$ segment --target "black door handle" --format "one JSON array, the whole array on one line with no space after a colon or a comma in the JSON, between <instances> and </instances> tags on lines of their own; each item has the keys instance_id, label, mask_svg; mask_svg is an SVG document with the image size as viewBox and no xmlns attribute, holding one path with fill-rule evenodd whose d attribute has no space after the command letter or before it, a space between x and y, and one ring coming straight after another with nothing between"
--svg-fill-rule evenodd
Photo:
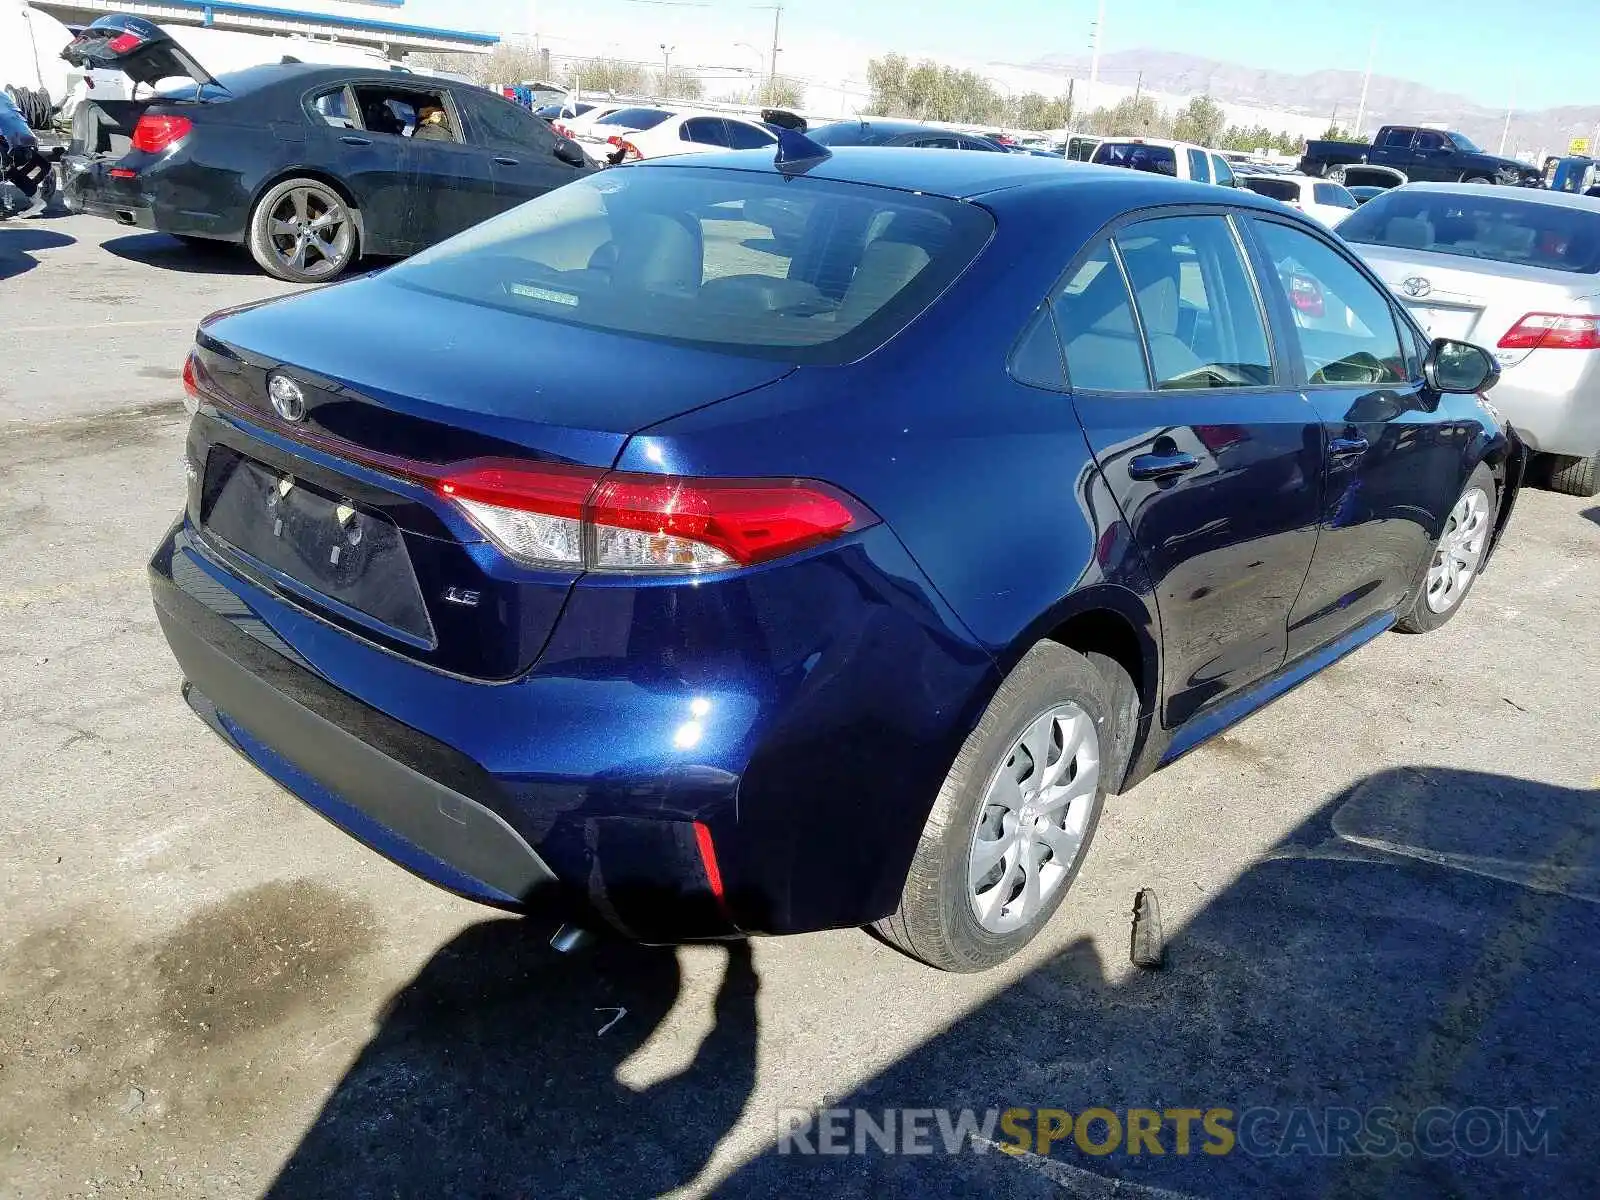
<instances>
[{"instance_id":1,"label":"black door handle","mask_svg":"<svg viewBox=\"0 0 1600 1200\"><path fill-rule=\"evenodd\" d=\"M344 135L340 139L344 144L359 147L370 147L372 143L370 139L353 135Z\"/></svg>"},{"instance_id":2,"label":"black door handle","mask_svg":"<svg viewBox=\"0 0 1600 1200\"><path fill-rule=\"evenodd\" d=\"M1129 462L1128 471L1133 479L1142 481L1159 480L1174 477L1196 469L1199 465L1199 459L1188 453L1175 452L1167 454L1146 454L1135 457Z\"/></svg>"},{"instance_id":3,"label":"black door handle","mask_svg":"<svg viewBox=\"0 0 1600 1200\"><path fill-rule=\"evenodd\" d=\"M1370 442L1364 437L1358 436L1336 437L1330 440L1329 447L1329 458L1337 460L1358 457L1365 454L1370 448Z\"/></svg>"},{"instance_id":4,"label":"black door handle","mask_svg":"<svg viewBox=\"0 0 1600 1200\"><path fill-rule=\"evenodd\" d=\"M503 166L512 167L520 165L520 160L507 156L496 156L493 160L495 164Z\"/></svg>"}]
</instances>

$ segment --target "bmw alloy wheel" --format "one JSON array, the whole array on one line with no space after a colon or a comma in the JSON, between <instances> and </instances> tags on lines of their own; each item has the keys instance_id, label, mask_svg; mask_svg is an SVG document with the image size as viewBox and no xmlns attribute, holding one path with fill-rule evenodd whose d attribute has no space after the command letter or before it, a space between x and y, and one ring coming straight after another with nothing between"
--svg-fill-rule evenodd
<instances>
[{"instance_id":1,"label":"bmw alloy wheel","mask_svg":"<svg viewBox=\"0 0 1600 1200\"><path fill-rule=\"evenodd\" d=\"M280 197L268 215L267 235L273 253L284 268L309 279L336 276L347 263L355 244L355 233L352 215L339 197L329 189L307 185L293 188Z\"/></svg>"},{"instance_id":2,"label":"bmw alloy wheel","mask_svg":"<svg viewBox=\"0 0 1600 1200\"><path fill-rule=\"evenodd\" d=\"M1491 528L1491 504L1488 496L1481 488L1473 487L1466 492L1452 511L1435 551L1434 558L1427 577L1425 594L1428 608L1437 615L1449 612L1461 600L1482 563Z\"/></svg>"},{"instance_id":3,"label":"bmw alloy wheel","mask_svg":"<svg viewBox=\"0 0 1600 1200\"><path fill-rule=\"evenodd\" d=\"M1008 934L1026 926L1044 909L1071 874L1081 854L1095 806L1101 761L1098 733L1094 721L1076 703L1058 705L1035 719L1015 742L988 787L972 839L968 859L968 899L978 923L991 934Z\"/></svg>"}]
</instances>

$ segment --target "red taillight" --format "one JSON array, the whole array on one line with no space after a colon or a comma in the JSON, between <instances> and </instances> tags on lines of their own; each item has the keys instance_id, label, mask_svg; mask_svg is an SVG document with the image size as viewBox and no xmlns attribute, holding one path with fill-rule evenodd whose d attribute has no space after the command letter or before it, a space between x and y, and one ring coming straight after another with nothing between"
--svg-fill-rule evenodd
<instances>
[{"instance_id":1,"label":"red taillight","mask_svg":"<svg viewBox=\"0 0 1600 1200\"><path fill-rule=\"evenodd\" d=\"M635 162L642 161L644 157L639 149L632 143L626 140L620 140L619 147L622 156L620 162Z\"/></svg>"},{"instance_id":2,"label":"red taillight","mask_svg":"<svg viewBox=\"0 0 1600 1200\"><path fill-rule=\"evenodd\" d=\"M132 149L147 153L160 153L188 135L192 128L192 120L181 116L146 114L139 119L131 138Z\"/></svg>"},{"instance_id":3,"label":"red taillight","mask_svg":"<svg viewBox=\"0 0 1600 1200\"><path fill-rule=\"evenodd\" d=\"M1288 279L1290 301L1295 310L1306 317L1321 318L1325 316L1325 301L1323 291L1312 279L1296 274L1291 274Z\"/></svg>"},{"instance_id":4,"label":"red taillight","mask_svg":"<svg viewBox=\"0 0 1600 1200\"><path fill-rule=\"evenodd\" d=\"M131 32L125 32L108 42L106 48L110 53L118 55L125 55L139 48L144 43L144 39L141 35Z\"/></svg>"},{"instance_id":5,"label":"red taillight","mask_svg":"<svg viewBox=\"0 0 1600 1200\"><path fill-rule=\"evenodd\" d=\"M137 178L137 171L131 168L113 167L107 172L111 178L124 179L133 179Z\"/></svg>"},{"instance_id":6,"label":"red taillight","mask_svg":"<svg viewBox=\"0 0 1600 1200\"><path fill-rule=\"evenodd\" d=\"M1600 316L1586 315L1565 315L1546 313L1528 313L1497 342L1500 349L1568 349L1587 350L1600 349Z\"/></svg>"},{"instance_id":7,"label":"red taillight","mask_svg":"<svg viewBox=\"0 0 1600 1200\"><path fill-rule=\"evenodd\" d=\"M484 463L449 472L434 485L439 494L456 503L503 550L526 563L615 572L700 572L736 569L796 553L876 522L874 515L826 484L802 480L725 480L604 472L583 468Z\"/></svg>"}]
</instances>

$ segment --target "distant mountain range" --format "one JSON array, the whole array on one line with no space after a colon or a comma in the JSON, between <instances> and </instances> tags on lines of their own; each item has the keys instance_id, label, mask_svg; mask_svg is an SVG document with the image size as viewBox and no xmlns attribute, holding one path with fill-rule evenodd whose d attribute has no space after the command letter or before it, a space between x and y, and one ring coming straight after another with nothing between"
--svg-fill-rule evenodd
<instances>
[{"instance_id":1,"label":"distant mountain range","mask_svg":"<svg viewBox=\"0 0 1600 1200\"><path fill-rule=\"evenodd\" d=\"M1279 109L1337 120L1344 129L1354 125L1362 88L1361 72L1329 70L1300 74L1252 67L1168 51L1143 49L1105 54L1101 60L1101 78L1107 82L1130 87L1142 72L1145 89L1182 95L1207 94L1218 101ZM1487 107L1459 95L1438 91L1408 80L1374 74L1371 81L1363 124L1370 130L1384 123L1443 124L1464 133L1492 152L1499 146L1506 110ZM1593 137L1600 122L1600 106L1576 106L1515 113L1507 151L1563 153L1573 137ZM1017 66L1087 80L1091 69L1090 56L1054 54Z\"/></svg>"}]
</instances>

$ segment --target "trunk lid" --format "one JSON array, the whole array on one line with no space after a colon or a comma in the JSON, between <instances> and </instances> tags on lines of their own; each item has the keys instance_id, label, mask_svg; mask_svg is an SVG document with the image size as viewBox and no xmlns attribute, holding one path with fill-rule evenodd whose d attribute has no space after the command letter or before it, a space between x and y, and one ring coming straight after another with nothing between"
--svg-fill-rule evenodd
<instances>
[{"instance_id":1,"label":"trunk lid","mask_svg":"<svg viewBox=\"0 0 1600 1200\"><path fill-rule=\"evenodd\" d=\"M1540 312L1567 316L1593 311L1594 297L1600 286L1595 276L1552 270L1547 268L1410 249L1358 243L1356 250L1431 336L1473 342L1495 353L1502 366L1516 366L1528 356L1529 350L1497 350L1497 344L1526 314Z\"/></svg>"},{"instance_id":2,"label":"trunk lid","mask_svg":"<svg viewBox=\"0 0 1600 1200\"><path fill-rule=\"evenodd\" d=\"M192 453L203 473L190 516L257 581L339 626L440 669L475 678L510 679L534 665L578 573L518 566L423 481L451 465L488 457L609 469L632 433L687 411L764 386L794 369L787 364L652 343L448 300L374 276L218 317L203 326L198 355L214 389L227 398L217 420L203 414ZM271 379L279 374L293 381L304 397L303 411L290 422L272 402ZM295 647L315 663L315 646Z\"/></svg>"},{"instance_id":3,"label":"trunk lid","mask_svg":"<svg viewBox=\"0 0 1600 1200\"><path fill-rule=\"evenodd\" d=\"M162 80L172 78L191 78L198 87L217 84L216 79L167 33L145 18L124 14L113 14L99 18L77 35L62 52L62 57L75 67L120 70L135 82L153 87Z\"/></svg>"}]
</instances>

